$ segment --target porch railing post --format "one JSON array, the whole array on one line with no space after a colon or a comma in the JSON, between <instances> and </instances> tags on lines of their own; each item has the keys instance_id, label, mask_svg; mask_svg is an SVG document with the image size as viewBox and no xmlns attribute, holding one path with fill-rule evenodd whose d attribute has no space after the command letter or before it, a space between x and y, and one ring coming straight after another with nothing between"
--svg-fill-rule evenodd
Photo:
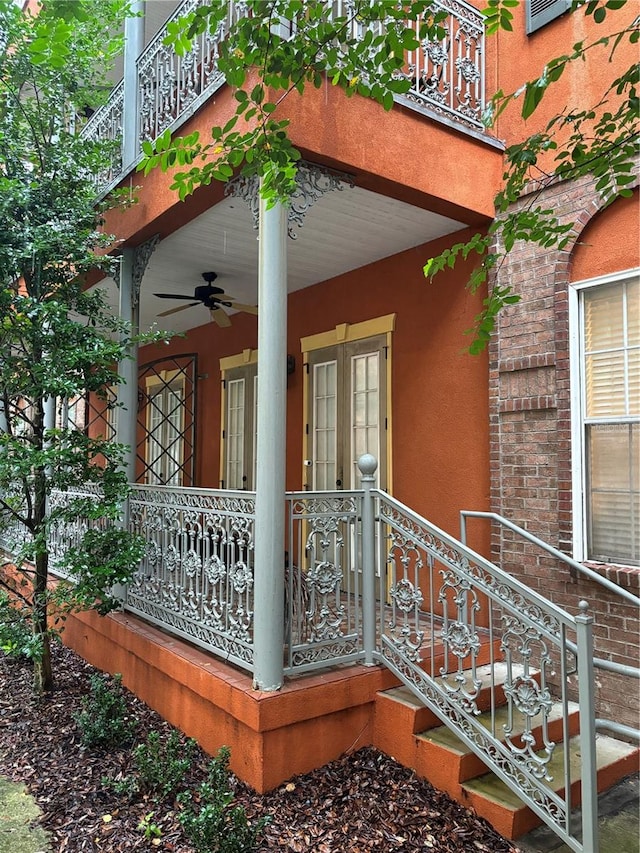
<instances>
[{"instance_id":1,"label":"porch railing post","mask_svg":"<svg viewBox=\"0 0 640 853\"><path fill-rule=\"evenodd\" d=\"M362 518L362 608L364 659L364 664L370 666L374 664L374 654L376 643L376 631L375 627L376 613L375 584L375 528L374 497L372 493L372 489L375 483L375 472L377 468L377 461L372 454L363 454L357 461L358 467L361 473L361 480L363 491Z\"/></svg>"},{"instance_id":2,"label":"porch railing post","mask_svg":"<svg viewBox=\"0 0 640 853\"><path fill-rule=\"evenodd\" d=\"M286 408L287 238L287 209L279 202L268 209L265 199L259 198L258 339L257 428L255 528L253 680L255 689L270 691L280 689L283 679L284 612Z\"/></svg>"},{"instance_id":3,"label":"porch railing post","mask_svg":"<svg viewBox=\"0 0 640 853\"><path fill-rule=\"evenodd\" d=\"M580 613L576 618L579 714L580 726L580 747L582 766L581 779L582 841L584 853L598 853L599 848L598 835L598 802L597 781L595 711L594 703L595 685L593 663L594 650L593 637L593 617L587 615L588 603L582 600L579 604Z\"/></svg>"},{"instance_id":4,"label":"porch railing post","mask_svg":"<svg viewBox=\"0 0 640 853\"><path fill-rule=\"evenodd\" d=\"M127 447L123 461L123 467L129 483L135 482L136 474L137 421L138 387L138 354L136 345L128 358L123 359L118 366L118 373L122 380L117 389L119 407L116 411L116 440ZM119 317L131 325L131 331L137 333L139 321L137 302L134 296L134 272L135 250L131 248L124 248L122 252L119 279ZM129 503L128 498L123 504L121 525L125 530L129 530ZM124 603L126 599L126 586L118 585L112 589L112 594Z\"/></svg>"},{"instance_id":5,"label":"porch railing post","mask_svg":"<svg viewBox=\"0 0 640 853\"><path fill-rule=\"evenodd\" d=\"M136 345L128 358L124 358L118 365L118 373L122 380L118 387L118 403L121 404L117 411L117 442L129 447L125 456L124 466L129 484L135 482L136 452L138 372ZM135 334L138 330L138 311L134 294L134 271L135 249L125 247L122 251L119 281L119 317L130 325Z\"/></svg>"},{"instance_id":6,"label":"porch railing post","mask_svg":"<svg viewBox=\"0 0 640 853\"><path fill-rule=\"evenodd\" d=\"M125 173L130 169L138 155L138 130L139 112L137 107L138 95L137 60L144 47L144 0L132 0L131 7L132 16L125 19L124 67L123 78L124 91L123 100L122 157L122 165Z\"/></svg>"}]
</instances>

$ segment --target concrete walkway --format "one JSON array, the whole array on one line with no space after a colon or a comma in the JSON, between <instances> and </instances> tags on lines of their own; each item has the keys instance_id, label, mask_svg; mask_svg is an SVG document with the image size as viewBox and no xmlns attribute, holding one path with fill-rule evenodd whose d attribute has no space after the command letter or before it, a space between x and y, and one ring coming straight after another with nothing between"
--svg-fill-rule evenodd
<instances>
[{"instance_id":1,"label":"concrete walkway","mask_svg":"<svg viewBox=\"0 0 640 853\"><path fill-rule=\"evenodd\" d=\"M599 797L599 853L640 853L640 812L639 808L640 778L636 775L623 780ZM560 841L556 835L546 826L541 826L516 841L523 853L571 853L571 849ZM579 825L580 813L576 813L576 824Z\"/></svg>"},{"instance_id":2,"label":"concrete walkway","mask_svg":"<svg viewBox=\"0 0 640 853\"><path fill-rule=\"evenodd\" d=\"M45 831L33 823L38 819L40 812L33 798L27 794L24 786L10 782L6 778L0 777L0 853L49 853L50 847Z\"/></svg>"}]
</instances>

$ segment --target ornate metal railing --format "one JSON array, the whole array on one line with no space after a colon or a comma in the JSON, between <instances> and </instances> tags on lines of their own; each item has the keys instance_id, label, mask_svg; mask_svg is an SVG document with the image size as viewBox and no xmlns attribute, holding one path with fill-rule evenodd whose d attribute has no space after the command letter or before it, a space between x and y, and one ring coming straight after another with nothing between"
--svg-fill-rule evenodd
<instances>
[{"instance_id":1,"label":"ornate metal railing","mask_svg":"<svg viewBox=\"0 0 640 853\"><path fill-rule=\"evenodd\" d=\"M361 603L361 514L362 494L343 491L316 493L292 493L287 496L288 514L288 548L285 561L285 671L298 671L357 660L363 657Z\"/></svg>"},{"instance_id":2,"label":"ornate metal railing","mask_svg":"<svg viewBox=\"0 0 640 853\"><path fill-rule=\"evenodd\" d=\"M54 519L50 524L48 533L49 567L52 573L61 577L67 577L63 567L64 557L69 548L78 546L81 542L84 535L89 528L104 529L110 522L104 518L92 518L88 513L84 514L81 510L82 506L85 502L91 505L102 493L99 486L87 483L64 491L55 489L50 494L48 500L48 512ZM79 509L71 520L56 517L56 511L60 509L68 509L74 502Z\"/></svg>"},{"instance_id":3,"label":"ornate metal railing","mask_svg":"<svg viewBox=\"0 0 640 853\"><path fill-rule=\"evenodd\" d=\"M255 497L253 493L145 486L135 486L129 501L129 528L146 539L146 554L127 592L126 609L200 645L250 671L253 658L253 622L254 610L253 587Z\"/></svg>"},{"instance_id":4,"label":"ornate metal railing","mask_svg":"<svg viewBox=\"0 0 640 853\"><path fill-rule=\"evenodd\" d=\"M194 40L191 50L180 56L163 43L167 35L170 23L195 11L198 7L206 5L205 0L185 0L175 11L164 26L146 48L137 61L139 133L139 142L146 140L152 141L165 130L188 118L208 96L224 84L224 77L218 69L219 44L226 38L230 26L242 13L242 4L230 2L228 19L215 33L205 32Z\"/></svg>"},{"instance_id":5,"label":"ornate metal railing","mask_svg":"<svg viewBox=\"0 0 640 853\"><path fill-rule=\"evenodd\" d=\"M465 3L454 0L444 0L439 5L449 13L444 25L446 33L440 42L424 42L420 49L408 55L409 70L413 85L406 98L415 104L426 107L442 117L467 124L478 129L483 129L481 118L484 107L484 20L477 10Z\"/></svg>"},{"instance_id":6,"label":"ornate metal railing","mask_svg":"<svg viewBox=\"0 0 640 853\"><path fill-rule=\"evenodd\" d=\"M96 186L105 187L114 183L122 176L124 166L122 148L124 124L124 82L120 81L112 91L106 104L99 108L91 117L83 129L81 135L88 138L112 143L113 152L109 166L100 174L95 176Z\"/></svg>"},{"instance_id":7,"label":"ornate metal railing","mask_svg":"<svg viewBox=\"0 0 640 853\"><path fill-rule=\"evenodd\" d=\"M64 556L69 548L76 546L80 543L87 529L91 527L103 529L109 522L103 518L96 519L82 513L80 507L86 502L92 503L100 494L100 488L89 483L63 491L56 489L52 490L47 501L48 514L52 517L48 532L49 567L52 573L61 577L67 576L61 566ZM10 555L17 556L31 535L24 525L5 516L4 522L0 527L0 548ZM67 509L74 501L79 509L71 521L56 517L56 511L62 508Z\"/></svg>"},{"instance_id":8,"label":"ornate metal railing","mask_svg":"<svg viewBox=\"0 0 640 853\"><path fill-rule=\"evenodd\" d=\"M3 512L0 516L0 549L9 555L17 555L29 540L30 534L25 526L7 512ZM15 507L17 503L16 497L9 493L2 493L2 499Z\"/></svg>"},{"instance_id":9,"label":"ornate metal railing","mask_svg":"<svg viewBox=\"0 0 640 853\"><path fill-rule=\"evenodd\" d=\"M194 40L191 50L180 56L164 43L170 23L206 4L206 0L184 0L137 59L136 105L124 105L124 90L122 82L114 89L107 103L94 114L83 130L83 135L100 139L121 140L125 125L125 109L138 117L135 144L136 158L140 155L142 141L154 139L167 129L175 130L224 84L224 78L218 68L219 46L226 37L233 22L247 13L245 4L230 0L228 18L215 33L205 32ZM481 118L484 107L484 22L480 12L464 0L439 0L435 7L446 10L447 16L443 24L444 37L437 41L423 40L418 50L407 53L404 75L412 82L408 94L395 98L405 105L428 113L458 126L482 130ZM123 168L130 168L119 151L114 156L111 166L99 179L102 187L112 184L122 177ZM328 14L335 16L349 14L350 0L327 0ZM367 29L354 17L351 36L363 39Z\"/></svg>"},{"instance_id":10,"label":"ornate metal railing","mask_svg":"<svg viewBox=\"0 0 640 853\"><path fill-rule=\"evenodd\" d=\"M573 617L385 494L377 491L377 519L387 534L386 572L381 572L380 601L388 589L391 612L380 607L380 657L496 774L574 850L595 850L597 845L593 816L597 811L591 621L582 602L580 615ZM569 710L572 699L579 701L579 741L582 767L578 776L570 758L572 724ZM582 841L577 840L571 827L572 800L577 780L581 778L583 813ZM488 728L479 721L481 696L491 710ZM498 725L496 710L506 701L506 723ZM551 785L553 776L561 784Z\"/></svg>"},{"instance_id":11,"label":"ornate metal railing","mask_svg":"<svg viewBox=\"0 0 640 853\"><path fill-rule=\"evenodd\" d=\"M253 666L253 595L255 498L254 493L142 486L136 486L129 500L130 530L143 536L147 543L146 556L127 591L125 608L251 671ZM288 495L288 551L282 556L285 575L285 670L292 673L354 660L362 656L359 578L354 551L358 543L361 496L339 492L316 495L305 493Z\"/></svg>"}]
</instances>

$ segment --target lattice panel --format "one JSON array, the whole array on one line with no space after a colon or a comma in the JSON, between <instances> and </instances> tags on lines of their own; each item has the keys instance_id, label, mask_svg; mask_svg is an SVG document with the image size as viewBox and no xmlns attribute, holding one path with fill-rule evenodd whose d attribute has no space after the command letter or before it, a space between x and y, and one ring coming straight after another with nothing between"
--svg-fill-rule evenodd
<instances>
[{"instance_id":1,"label":"lattice panel","mask_svg":"<svg viewBox=\"0 0 640 853\"><path fill-rule=\"evenodd\" d=\"M195 471L195 437L197 358L195 354L190 354L162 359L143 366L139 373L138 395L137 481L154 485L185 486L194 485Z\"/></svg>"}]
</instances>

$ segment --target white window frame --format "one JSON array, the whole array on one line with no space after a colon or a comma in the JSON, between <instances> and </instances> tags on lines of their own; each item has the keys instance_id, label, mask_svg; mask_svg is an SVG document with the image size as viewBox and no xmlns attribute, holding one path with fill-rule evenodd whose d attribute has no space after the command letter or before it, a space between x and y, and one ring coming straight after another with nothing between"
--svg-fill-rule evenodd
<instances>
[{"instance_id":1,"label":"white window frame","mask_svg":"<svg viewBox=\"0 0 640 853\"><path fill-rule=\"evenodd\" d=\"M243 457L244 484L236 488L240 490L255 490L257 463L257 371L258 351L251 349L246 349L241 353L231 356L221 358L219 362L222 380L220 452L220 486L228 490L228 429L229 403L227 391L227 382L239 380L244 381L244 402Z\"/></svg>"},{"instance_id":2,"label":"white window frame","mask_svg":"<svg viewBox=\"0 0 640 853\"><path fill-rule=\"evenodd\" d=\"M583 562L588 560L588 516L587 465L583 400L586 387L584 372L584 360L582 348L582 322L580 302L580 294L586 290L609 284L614 284L640 275L640 266L586 280L570 283L568 291L569 325L570 385L572 496L572 539L574 559ZM615 565L629 565L624 563L611 563Z\"/></svg>"}]
</instances>

